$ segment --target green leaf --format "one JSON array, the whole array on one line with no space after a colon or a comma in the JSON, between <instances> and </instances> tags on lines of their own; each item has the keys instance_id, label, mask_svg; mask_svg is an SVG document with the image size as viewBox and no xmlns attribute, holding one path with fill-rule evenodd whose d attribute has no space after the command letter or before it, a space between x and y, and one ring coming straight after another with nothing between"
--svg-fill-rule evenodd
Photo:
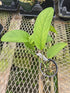
<instances>
[{"instance_id":1,"label":"green leaf","mask_svg":"<svg viewBox=\"0 0 70 93\"><path fill-rule=\"evenodd\" d=\"M58 55L56 54L68 44L66 43L58 43L56 44L47 50L47 57L50 58L54 57L56 55Z\"/></svg>"},{"instance_id":2,"label":"green leaf","mask_svg":"<svg viewBox=\"0 0 70 93\"><path fill-rule=\"evenodd\" d=\"M54 27L51 25L49 30L55 33L57 33Z\"/></svg>"},{"instance_id":3,"label":"green leaf","mask_svg":"<svg viewBox=\"0 0 70 93\"><path fill-rule=\"evenodd\" d=\"M26 47L26 52L27 54L31 54L31 55L35 56L35 49L33 50Z\"/></svg>"},{"instance_id":4,"label":"green leaf","mask_svg":"<svg viewBox=\"0 0 70 93\"><path fill-rule=\"evenodd\" d=\"M49 34L47 37L46 43L51 42L53 40L51 36ZM33 38L34 37L33 34L29 37L29 41L31 45L34 41Z\"/></svg>"},{"instance_id":5,"label":"green leaf","mask_svg":"<svg viewBox=\"0 0 70 93\"><path fill-rule=\"evenodd\" d=\"M48 34L46 43L51 42L53 40L51 36L49 35Z\"/></svg>"},{"instance_id":6,"label":"green leaf","mask_svg":"<svg viewBox=\"0 0 70 93\"><path fill-rule=\"evenodd\" d=\"M41 50L45 47L45 42L46 44L47 37L50 27L53 16L54 11L52 7L50 7L45 9L38 15L38 16L35 23L34 27L33 31L34 29L34 35L33 36L35 37L33 37L36 47Z\"/></svg>"},{"instance_id":7,"label":"green leaf","mask_svg":"<svg viewBox=\"0 0 70 93\"><path fill-rule=\"evenodd\" d=\"M26 42L24 43L27 48L35 50L34 49L34 43L30 44L29 42Z\"/></svg>"},{"instance_id":8,"label":"green leaf","mask_svg":"<svg viewBox=\"0 0 70 93\"><path fill-rule=\"evenodd\" d=\"M1 41L10 42L28 42L29 38L30 35L26 32L22 30L13 30L8 32L2 36Z\"/></svg>"},{"instance_id":9,"label":"green leaf","mask_svg":"<svg viewBox=\"0 0 70 93\"><path fill-rule=\"evenodd\" d=\"M31 45L34 41L33 36L34 38L34 34L33 34L29 37L29 41Z\"/></svg>"}]
</instances>

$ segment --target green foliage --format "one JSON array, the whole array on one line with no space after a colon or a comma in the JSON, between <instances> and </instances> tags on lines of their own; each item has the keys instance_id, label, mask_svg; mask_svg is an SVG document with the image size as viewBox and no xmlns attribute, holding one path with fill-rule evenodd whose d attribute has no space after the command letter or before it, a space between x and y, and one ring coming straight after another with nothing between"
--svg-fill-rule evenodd
<instances>
[{"instance_id":1,"label":"green foliage","mask_svg":"<svg viewBox=\"0 0 70 93\"><path fill-rule=\"evenodd\" d=\"M30 44L29 42L26 42L24 43L27 48L34 50L34 43Z\"/></svg>"},{"instance_id":2,"label":"green foliage","mask_svg":"<svg viewBox=\"0 0 70 93\"><path fill-rule=\"evenodd\" d=\"M29 37L29 41L31 45L34 41L33 36L34 38L34 34L33 34Z\"/></svg>"},{"instance_id":3,"label":"green foliage","mask_svg":"<svg viewBox=\"0 0 70 93\"><path fill-rule=\"evenodd\" d=\"M47 57L50 58L55 57L53 56L57 55L58 52L68 44L65 43L58 43L56 44L50 48L48 49L47 53Z\"/></svg>"},{"instance_id":4,"label":"green foliage","mask_svg":"<svg viewBox=\"0 0 70 93\"><path fill-rule=\"evenodd\" d=\"M51 25L49 30L55 33L57 33L54 27Z\"/></svg>"},{"instance_id":5,"label":"green foliage","mask_svg":"<svg viewBox=\"0 0 70 93\"><path fill-rule=\"evenodd\" d=\"M10 42L28 42L29 38L30 35L26 32L22 30L14 30L12 31L7 32L4 36L3 34L3 38L2 36L1 41Z\"/></svg>"},{"instance_id":6,"label":"green foliage","mask_svg":"<svg viewBox=\"0 0 70 93\"><path fill-rule=\"evenodd\" d=\"M51 42L53 40L51 36L49 34L47 37L46 43Z\"/></svg>"},{"instance_id":7,"label":"green foliage","mask_svg":"<svg viewBox=\"0 0 70 93\"><path fill-rule=\"evenodd\" d=\"M55 29L51 24L51 23L53 16L54 12L53 8L49 7L51 8L47 8L42 11L38 16L35 23L33 31L35 32L31 35L30 35L26 32L22 30L15 30L7 32L1 39L1 41L12 42L24 42L24 43L26 47L26 49L27 47L29 51L30 50L32 54L35 54L31 51L33 50L34 52L34 46L36 46L40 51L44 49L45 48L45 44L53 40L51 36L49 34L49 30L55 33L57 33ZM52 58L54 56L63 48L68 44L64 43L57 43L59 44L55 44L54 46L51 46L51 48L47 49L47 56L48 58ZM49 47L48 45L47 47Z\"/></svg>"},{"instance_id":8,"label":"green foliage","mask_svg":"<svg viewBox=\"0 0 70 93\"><path fill-rule=\"evenodd\" d=\"M30 45L31 44L34 42L34 37L33 39L34 35L33 33L29 38ZM47 43L53 40L51 36L49 35L48 35L46 40L46 44Z\"/></svg>"},{"instance_id":9,"label":"green foliage","mask_svg":"<svg viewBox=\"0 0 70 93\"><path fill-rule=\"evenodd\" d=\"M51 8L47 8L42 11L38 16L35 23L34 28L34 35L33 36L35 37L33 37L36 47L41 50L45 47L45 45L47 38L50 27L53 16L54 12L53 8L49 7Z\"/></svg>"}]
</instances>

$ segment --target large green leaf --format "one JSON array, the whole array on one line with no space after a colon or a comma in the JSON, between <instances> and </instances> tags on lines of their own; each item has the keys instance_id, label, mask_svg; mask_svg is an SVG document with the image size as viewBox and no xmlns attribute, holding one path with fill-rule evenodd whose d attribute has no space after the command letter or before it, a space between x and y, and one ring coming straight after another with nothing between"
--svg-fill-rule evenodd
<instances>
[{"instance_id":1,"label":"large green leaf","mask_svg":"<svg viewBox=\"0 0 70 93\"><path fill-rule=\"evenodd\" d=\"M56 55L58 55L56 54L68 44L66 43L58 43L56 44L47 50L47 57L50 58L54 57Z\"/></svg>"},{"instance_id":2,"label":"large green leaf","mask_svg":"<svg viewBox=\"0 0 70 93\"><path fill-rule=\"evenodd\" d=\"M53 40L51 36L49 34L47 37L46 43L51 42ZM29 38L29 42L30 44L34 43L33 36L34 38L33 33Z\"/></svg>"},{"instance_id":3,"label":"large green leaf","mask_svg":"<svg viewBox=\"0 0 70 93\"><path fill-rule=\"evenodd\" d=\"M54 27L51 25L49 30L55 33L57 33Z\"/></svg>"},{"instance_id":4,"label":"large green leaf","mask_svg":"<svg viewBox=\"0 0 70 93\"><path fill-rule=\"evenodd\" d=\"M46 44L47 37L50 27L53 16L54 11L52 7L51 7L44 9L38 16L35 23L34 28L34 36L33 34L34 38L33 36L35 44L37 48L41 50L45 47L45 42Z\"/></svg>"},{"instance_id":5,"label":"large green leaf","mask_svg":"<svg viewBox=\"0 0 70 93\"><path fill-rule=\"evenodd\" d=\"M26 32L22 30L12 30L14 31L10 31L6 33L6 34L2 36L1 41L10 42L28 42L29 38L30 35Z\"/></svg>"},{"instance_id":6,"label":"large green leaf","mask_svg":"<svg viewBox=\"0 0 70 93\"><path fill-rule=\"evenodd\" d=\"M51 42L53 40L51 36L49 35L48 34L46 43Z\"/></svg>"}]
</instances>

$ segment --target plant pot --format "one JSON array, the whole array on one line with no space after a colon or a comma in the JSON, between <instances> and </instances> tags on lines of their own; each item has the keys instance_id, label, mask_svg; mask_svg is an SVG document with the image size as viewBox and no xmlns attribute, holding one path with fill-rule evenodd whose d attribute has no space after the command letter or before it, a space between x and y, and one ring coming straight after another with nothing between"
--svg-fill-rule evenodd
<instances>
[{"instance_id":1,"label":"plant pot","mask_svg":"<svg viewBox=\"0 0 70 93\"><path fill-rule=\"evenodd\" d=\"M33 10L32 9L35 3L34 1L29 3L30 2L23 2L19 1L19 5L23 8L25 12L29 12Z\"/></svg>"},{"instance_id":2,"label":"plant pot","mask_svg":"<svg viewBox=\"0 0 70 93\"><path fill-rule=\"evenodd\" d=\"M58 70L58 69L57 65L55 61L51 59L47 59L49 60L44 62L45 63L40 63L40 70L43 76L48 77L52 77L56 75Z\"/></svg>"},{"instance_id":3,"label":"plant pot","mask_svg":"<svg viewBox=\"0 0 70 93\"><path fill-rule=\"evenodd\" d=\"M60 18L64 18L65 19L69 18L70 20L70 0L58 0L58 10L59 12L58 13Z\"/></svg>"},{"instance_id":4,"label":"plant pot","mask_svg":"<svg viewBox=\"0 0 70 93\"><path fill-rule=\"evenodd\" d=\"M48 7L54 7L54 3L53 0L46 0L42 2L41 5L43 8L44 9Z\"/></svg>"},{"instance_id":5,"label":"plant pot","mask_svg":"<svg viewBox=\"0 0 70 93\"><path fill-rule=\"evenodd\" d=\"M11 5L11 4L13 0L2 0L3 4L6 5Z\"/></svg>"},{"instance_id":6,"label":"plant pot","mask_svg":"<svg viewBox=\"0 0 70 93\"><path fill-rule=\"evenodd\" d=\"M18 7L18 0L0 0L0 10L13 11L17 11Z\"/></svg>"},{"instance_id":7,"label":"plant pot","mask_svg":"<svg viewBox=\"0 0 70 93\"><path fill-rule=\"evenodd\" d=\"M28 10L24 8L22 6L20 6L20 14L22 14L23 16L27 16L27 17L34 17L34 16L37 16L44 9L40 6L39 2L36 2L36 3L35 2L33 6L29 6L29 9ZM26 6L28 6L26 5ZM29 10L29 11L28 11Z\"/></svg>"},{"instance_id":8,"label":"plant pot","mask_svg":"<svg viewBox=\"0 0 70 93\"><path fill-rule=\"evenodd\" d=\"M54 18L55 16L55 1L57 0L47 0L43 1L40 5L41 5L43 9L50 7L53 7L54 9Z\"/></svg>"}]
</instances>

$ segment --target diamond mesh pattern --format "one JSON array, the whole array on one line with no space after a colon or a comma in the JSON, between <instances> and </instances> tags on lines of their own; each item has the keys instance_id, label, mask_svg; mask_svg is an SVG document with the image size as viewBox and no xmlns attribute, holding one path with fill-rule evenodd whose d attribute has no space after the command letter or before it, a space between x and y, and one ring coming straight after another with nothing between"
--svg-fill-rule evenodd
<instances>
[{"instance_id":1,"label":"diamond mesh pattern","mask_svg":"<svg viewBox=\"0 0 70 93\"><path fill-rule=\"evenodd\" d=\"M39 70L39 64L38 59L34 57L34 56L30 54L23 43L6 43L0 42L0 63L3 62L1 63L5 65L1 65L0 72L0 93L58 93L58 89L59 91L59 93L69 93L70 91L69 87L70 85L70 79L69 81L70 75L70 67L69 69L70 63L70 57L69 59L70 53L70 46L69 44L70 40L69 36L70 32L70 23L62 21L64 22L58 20L54 20L52 24L53 24L57 31L57 37L54 33L50 33L50 34L54 40L55 41L51 42L53 46L54 42L55 43L63 41L68 42L68 46L63 49L57 56L53 58L58 64L59 69L58 73L59 74L52 78L45 78L41 73ZM33 29L35 20L33 19L25 18L18 14L14 14L8 13L3 14L3 13L4 12L0 13L0 21L2 24L4 28L2 36L6 31L8 31L12 29L21 29L26 31L30 34L34 33L33 32ZM46 48L43 53L46 55ZM7 67L4 69L2 68ZM36 48L36 50L35 53L37 50ZM7 63L6 61L7 59ZM58 86L59 84L59 88Z\"/></svg>"},{"instance_id":2,"label":"diamond mesh pattern","mask_svg":"<svg viewBox=\"0 0 70 93\"><path fill-rule=\"evenodd\" d=\"M58 83L59 87L59 92L62 93L62 92L65 93L69 93L70 91L69 87L70 85L69 86L70 78L69 80L70 76L70 51L69 53L70 47L69 45L70 41L69 43L70 39L70 35L69 37L70 29L69 30L70 26L70 22L68 20L67 22L65 21L66 22L57 20L54 22L54 25L57 31L57 36L55 36L55 43L62 41L60 42L66 42L69 44L61 51L60 52L56 57L56 62L58 63L59 69L58 77L59 81Z\"/></svg>"}]
</instances>

